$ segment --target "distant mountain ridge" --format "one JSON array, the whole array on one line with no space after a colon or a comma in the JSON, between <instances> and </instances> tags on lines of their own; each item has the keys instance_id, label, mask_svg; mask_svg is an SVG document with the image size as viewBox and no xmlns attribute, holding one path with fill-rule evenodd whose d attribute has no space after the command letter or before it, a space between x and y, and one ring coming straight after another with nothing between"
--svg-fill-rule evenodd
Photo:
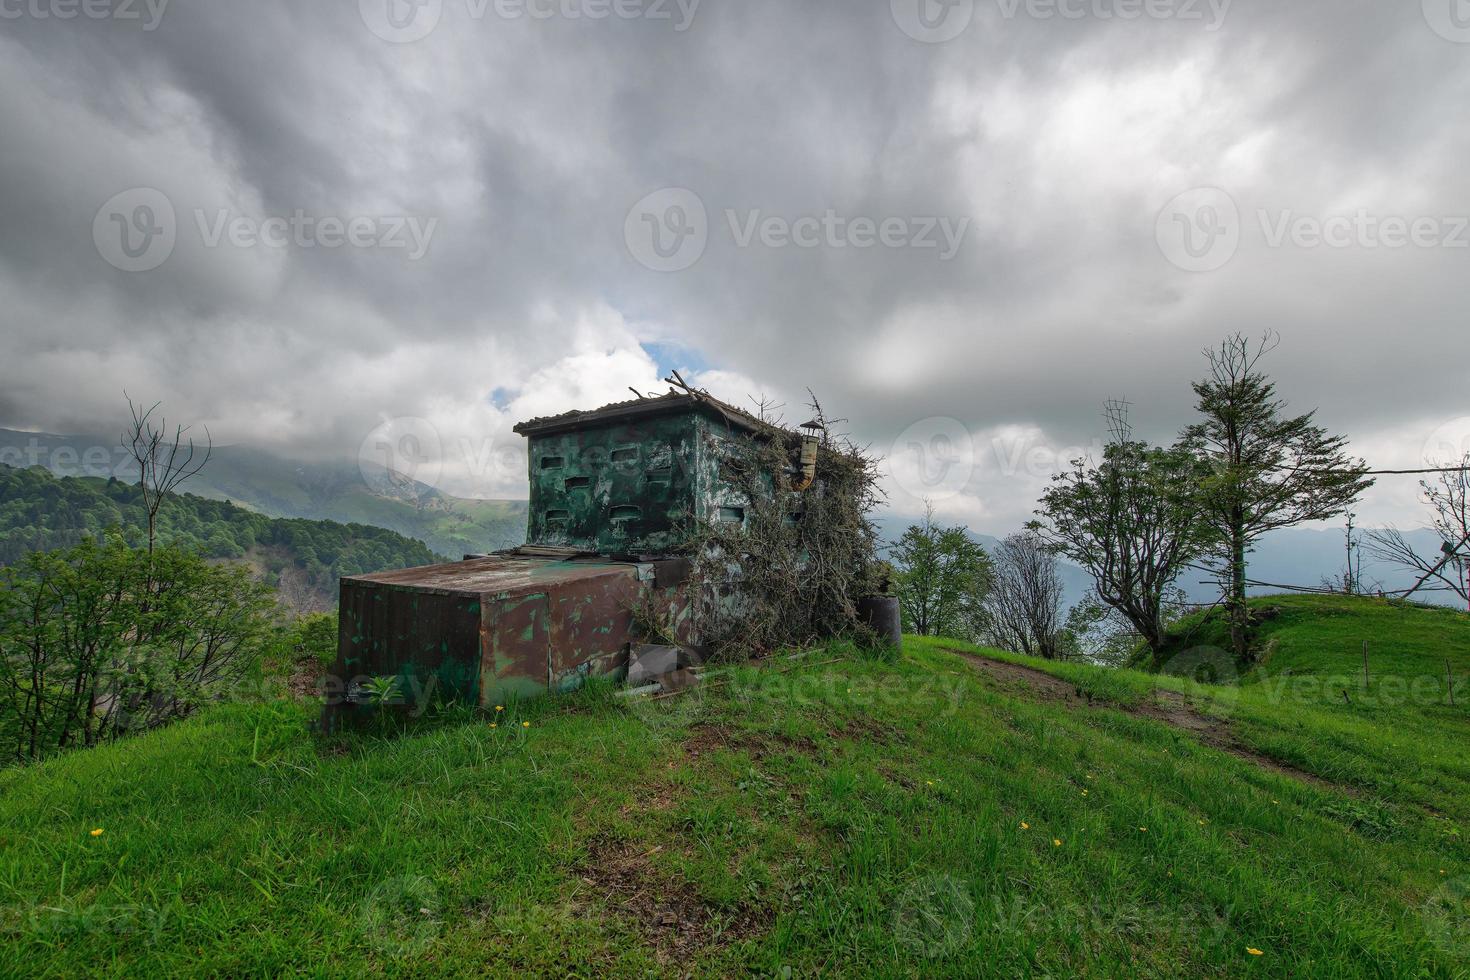
<instances>
[{"instance_id":1,"label":"distant mountain ridge","mask_svg":"<svg viewBox=\"0 0 1470 980\"><path fill-rule=\"evenodd\" d=\"M377 468L346 459L304 463L246 446L216 446L207 466L181 488L186 492L212 500L225 500L268 517L333 521L378 526L421 541L436 553L454 557L515 546L525 541L527 502L514 500L472 500L452 497ZM136 467L119 446L119 438L22 432L0 428L0 464L21 468L40 466L59 477L115 477L126 482L136 477Z\"/></svg>"},{"instance_id":2,"label":"distant mountain ridge","mask_svg":"<svg viewBox=\"0 0 1470 980\"><path fill-rule=\"evenodd\" d=\"M285 605L304 612L329 610L335 606L341 576L434 563L442 558L421 542L377 526L295 518L271 518L219 500L186 494L170 496L158 513L158 543L183 547L213 559L246 562L259 578L277 588ZM16 563L30 553L70 547L85 538L117 533L134 546L145 544L147 520L140 489L133 483L90 477L55 477L43 468L15 469L0 464L0 565Z\"/></svg>"},{"instance_id":3,"label":"distant mountain ridge","mask_svg":"<svg viewBox=\"0 0 1470 980\"><path fill-rule=\"evenodd\" d=\"M423 542L434 552L453 558L516 546L526 540L527 500L475 500L452 497L379 468L349 460L303 463L247 446L217 447L207 467L182 489L208 499L225 500L268 517L334 521L381 527ZM0 464L20 467L41 465L56 475L128 478L134 472L115 438L37 433L0 429ZM1341 575L1346 562L1343 530L1326 526L1283 530L1266 537L1250 560L1251 579L1291 586L1320 587L1324 579ZM1410 587L1416 578L1410 572L1364 559L1361 573L1366 586L1395 592ZM1089 575L1072 564L1063 562L1062 575L1068 604L1082 600L1092 584ZM1179 581L1192 601L1209 603L1220 595L1204 573L1188 572ZM895 542L917 517L884 511L875 518L884 544ZM1418 528L1404 533L1425 554L1439 550L1434 533ZM1459 604L1456 596L1428 591L1417 598L1436 604ZM974 537L990 549L999 542L996 537L977 533ZM1279 590L1258 587L1256 594Z\"/></svg>"}]
</instances>

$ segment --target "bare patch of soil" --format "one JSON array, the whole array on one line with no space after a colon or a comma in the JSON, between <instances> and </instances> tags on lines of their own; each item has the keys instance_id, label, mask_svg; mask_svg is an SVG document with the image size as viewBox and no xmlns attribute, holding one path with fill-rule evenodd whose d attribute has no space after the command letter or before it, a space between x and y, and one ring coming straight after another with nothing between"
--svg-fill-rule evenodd
<instances>
[{"instance_id":1,"label":"bare patch of soil","mask_svg":"<svg viewBox=\"0 0 1470 980\"><path fill-rule=\"evenodd\" d=\"M753 908L718 909L705 903L687 881L666 877L655 867L652 859L660 849L647 850L626 841L603 840L594 841L587 864L578 871L580 879L595 895L597 908L608 908L629 922L652 948L659 964L687 975L697 957L762 932L769 924L769 914Z\"/></svg>"}]
</instances>

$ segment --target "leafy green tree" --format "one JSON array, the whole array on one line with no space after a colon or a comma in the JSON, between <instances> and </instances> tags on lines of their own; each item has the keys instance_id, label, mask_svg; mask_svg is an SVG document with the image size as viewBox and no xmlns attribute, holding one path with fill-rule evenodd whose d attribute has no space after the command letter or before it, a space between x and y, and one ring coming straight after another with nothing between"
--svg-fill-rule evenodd
<instances>
[{"instance_id":1,"label":"leafy green tree","mask_svg":"<svg viewBox=\"0 0 1470 980\"><path fill-rule=\"evenodd\" d=\"M1186 567L1206 554L1216 537L1202 517L1203 504L1198 490L1201 465L1188 450L1155 448L1134 439L1122 403L1111 403L1108 409L1114 435L1098 465L1076 459L1072 470L1058 475L1042 497L1035 527L1062 554L1091 574L1095 598L1120 616L1156 655L1162 652L1166 638L1170 591Z\"/></svg>"},{"instance_id":2,"label":"leafy green tree","mask_svg":"<svg viewBox=\"0 0 1470 980\"><path fill-rule=\"evenodd\" d=\"M1210 366L1209 376L1193 384L1201 420L1185 429L1180 440L1207 471L1201 481L1202 518L1220 541L1215 557L1230 617L1233 652L1242 662L1248 657L1250 622L1247 602L1247 558L1257 539L1271 531L1340 516L1372 485L1365 462L1348 457L1345 437L1333 436L1315 423L1315 412L1289 416L1273 382L1260 370L1260 362L1279 342L1270 332L1257 343L1238 333L1205 352Z\"/></svg>"},{"instance_id":3,"label":"leafy green tree","mask_svg":"<svg viewBox=\"0 0 1470 980\"><path fill-rule=\"evenodd\" d=\"M942 527L935 522L933 512L929 507L922 522L909 528L892 550L890 558L898 573L898 594L906 631L920 635L937 635L966 640L978 639L984 622L983 603L992 583L992 564L982 546L973 540L964 526Z\"/></svg>"}]
</instances>

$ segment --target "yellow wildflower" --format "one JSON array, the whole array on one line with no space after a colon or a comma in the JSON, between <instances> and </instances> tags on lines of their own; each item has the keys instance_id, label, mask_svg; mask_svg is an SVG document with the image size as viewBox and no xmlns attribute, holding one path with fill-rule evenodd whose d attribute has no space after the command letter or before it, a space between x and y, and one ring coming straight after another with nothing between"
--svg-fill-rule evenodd
<instances>
[{"instance_id":1,"label":"yellow wildflower","mask_svg":"<svg viewBox=\"0 0 1470 980\"><path fill-rule=\"evenodd\" d=\"M1259 956L1264 955L1262 950L1252 947L1248 947L1247 950L1248 954L1255 956Z\"/></svg>"},{"instance_id":2,"label":"yellow wildflower","mask_svg":"<svg viewBox=\"0 0 1470 980\"><path fill-rule=\"evenodd\" d=\"M1029 823L1022 821L1020 824L1021 829L1026 830L1030 829Z\"/></svg>"},{"instance_id":3,"label":"yellow wildflower","mask_svg":"<svg viewBox=\"0 0 1470 980\"><path fill-rule=\"evenodd\" d=\"M1061 847L1063 843L1062 839L1054 839L1053 843L1055 847Z\"/></svg>"},{"instance_id":4,"label":"yellow wildflower","mask_svg":"<svg viewBox=\"0 0 1470 980\"><path fill-rule=\"evenodd\" d=\"M105 831L101 828L98 828L90 831L90 836L94 837L99 837L103 835Z\"/></svg>"},{"instance_id":5,"label":"yellow wildflower","mask_svg":"<svg viewBox=\"0 0 1470 980\"><path fill-rule=\"evenodd\" d=\"M531 723L528 721L522 722L522 727L527 729L531 727Z\"/></svg>"}]
</instances>

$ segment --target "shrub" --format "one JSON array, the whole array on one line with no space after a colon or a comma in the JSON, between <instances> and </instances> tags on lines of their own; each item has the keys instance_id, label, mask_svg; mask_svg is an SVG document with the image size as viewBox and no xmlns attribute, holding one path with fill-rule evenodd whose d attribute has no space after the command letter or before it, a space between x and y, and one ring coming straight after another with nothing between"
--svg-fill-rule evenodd
<instances>
[{"instance_id":1,"label":"shrub","mask_svg":"<svg viewBox=\"0 0 1470 980\"><path fill-rule=\"evenodd\" d=\"M211 563L199 555L168 546L149 554L113 537L102 543L88 537L67 550L33 553L14 566L0 570L0 743L17 760L31 760L67 747L89 746L184 717L254 667L273 617L275 602L270 588L251 581L246 568Z\"/></svg>"}]
</instances>

